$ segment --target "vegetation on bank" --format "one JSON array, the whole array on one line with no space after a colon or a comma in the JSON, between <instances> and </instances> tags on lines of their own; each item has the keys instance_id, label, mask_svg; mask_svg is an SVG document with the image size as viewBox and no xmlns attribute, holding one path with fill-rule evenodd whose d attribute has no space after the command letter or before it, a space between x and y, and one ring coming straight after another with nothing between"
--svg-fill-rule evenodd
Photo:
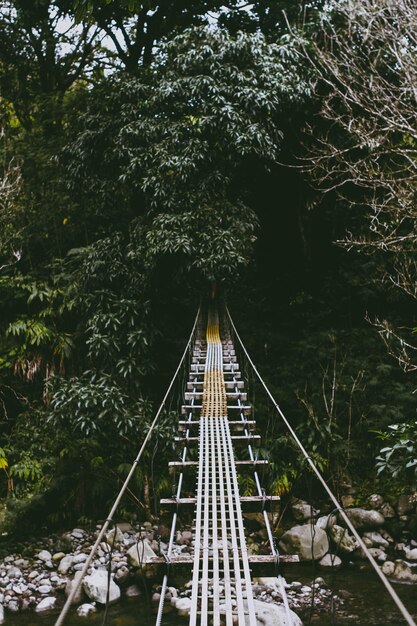
<instances>
[{"instance_id":1,"label":"vegetation on bank","mask_svg":"<svg viewBox=\"0 0 417 626\"><path fill-rule=\"evenodd\" d=\"M415 95L417 10L408 1L282 2L256 1L249 10L233 0L227 9L217 1L161 3L39 0L4 0L0 5L1 173L0 192L0 496L4 505L3 526L87 520L104 515L137 450L185 340L201 293L213 279L222 285L242 334L264 375L318 465L340 493L345 484L378 474L386 489L414 488L416 480L414 369L416 364L413 330L415 325L416 165ZM123 515L152 516L158 492L171 489L166 469L176 422L168 412L123 507ZM255 404L266 430L265 450L271 460L270 488L278 493L304 489L305 469L259 394Z\"/></svg>"}]
</instances>

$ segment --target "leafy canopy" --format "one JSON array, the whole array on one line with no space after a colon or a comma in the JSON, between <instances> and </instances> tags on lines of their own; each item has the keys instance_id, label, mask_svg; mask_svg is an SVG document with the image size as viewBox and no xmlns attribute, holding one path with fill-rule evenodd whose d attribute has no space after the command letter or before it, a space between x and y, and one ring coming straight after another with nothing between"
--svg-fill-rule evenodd
<instances>
[{"instance_id":1,"label":"leafy canopy","mask_svg":"<svg viewBox=\"0 0 417 626\"><path fill-rule=\"evenodd\" d=\"M282 140L280 118L309 94L308 84L297 71L297 54L290 42L268 45L263 36L240 33L234 38L221 29L195 28L182 33L163 46L154 67L137 78L118 78L108 93L93 94L76 141L68 146L65 152L71 192L84 190L84 202L93 205L98 196L111 209L115 197L126 199L131 213L144 215L143 230L148 247L148 260L159 255L178 253L188 269L197 268L203 276L220 279L248 262L257 219L247 204L249 183L260 169L270 169L277 161ZM107 165L108 154L111 161L111 173Z\"/></svg>"}]
</instances>

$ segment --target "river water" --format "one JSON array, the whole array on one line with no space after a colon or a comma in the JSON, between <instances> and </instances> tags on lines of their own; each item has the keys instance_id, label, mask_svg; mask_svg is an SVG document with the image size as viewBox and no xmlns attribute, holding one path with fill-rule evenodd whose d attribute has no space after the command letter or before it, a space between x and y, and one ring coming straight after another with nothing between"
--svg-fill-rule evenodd
<instances>
[{"instance_id":1,"label":"river water","mask_svg":"<svg viewBox=\"0 0 417 626\"><path fill-rule=\"evenodd\" d=\"M300 616L303 620L304 625L327 626L400 626L405 623L382 584L373 572L356 564L351 568L345 568L330 574L324 574L322 569L316 571L315 576L322 575L327 584L336 594L341 591L346 598L345 603L333 614L316 614L307 609ZM112 626L155 626L155 612L144 597L125 599L120 603L110 607L107 625ZM43 614L28 612L20 615L6 614L5 626L53 626L58 612ZM413 616L417 621L417 587L413 585L404 585L396 584L395 589ZM101 626L103 622L104 612L100 611L86 618L80 618L74 612L68 617L66 623L70 626ZM296 580L308 584L312 579L311 566L293 565L286 570L286 579L290 582ZM179 618L172 613L164 617L163 624L167 626L178 626L187 624L187 620Z\"/></svg>"}]
</instances>

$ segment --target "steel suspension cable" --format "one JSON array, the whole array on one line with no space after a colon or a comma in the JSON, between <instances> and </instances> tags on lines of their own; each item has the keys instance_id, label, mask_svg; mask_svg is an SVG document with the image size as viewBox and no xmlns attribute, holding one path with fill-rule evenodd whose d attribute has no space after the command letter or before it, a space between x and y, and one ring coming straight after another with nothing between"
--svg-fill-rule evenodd
<instances>
[{"instance_id":1,"label":"steel suspension cable","mask_svg":"<svg viewBox=\"0 0 417 626\"><path fill-rule=\"evenodd\" d=\"M81 571L81 574L77 582L75 582L69 595L54 626L61 626L64 622L78 590L87 572L93 558L108 528L111 523L123 496L133 475L159 419L169 395L183 364L193 338L200 314L200 308L199 306L189 338L177 368L173 376L161 403L149 428L145 438L136 457L105 522L100 530L95 543Z\"/></svg>"},{"instance_id":2,"label":"steel suspension cable","mask_svg":"<svg viewBox=\"0 0 417 626\"><path fill-rule=\"evenodd\" d=\"M227 305L226 310L233 331L245 355L253 370L294 440L304 456L309 465L338 511L340 516L355 538L388 592L409 626L416 626L416 623L385 575L381 570L341 505L327 484L324 478L318 469L279 406L260 374L246 349L233 321Z\"/></svg>"}]
</instances>

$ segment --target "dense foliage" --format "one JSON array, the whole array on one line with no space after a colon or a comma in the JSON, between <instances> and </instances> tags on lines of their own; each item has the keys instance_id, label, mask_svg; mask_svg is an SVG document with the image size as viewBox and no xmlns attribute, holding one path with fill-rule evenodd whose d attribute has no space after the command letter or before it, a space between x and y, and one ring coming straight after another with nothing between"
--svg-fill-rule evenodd
<instances>
[{"instance_id":1,"label":"dense foliage","mask_svg":"<svg viewBox=\"0 0 417 626\"><path fill-rule=\"evenodd\" d=\"M412 125L416 46L410 28L417 11L405 0L382 11L382 0L342 3L254 2L250 9L232 1L228 7L214 0L179 2L6 0L0 3L0 113L1 117L0 244L0 490L6 527L18 516L22 522L92 519L105 512L141 441L184 341L197 302L213 280L227 293L247 341L311 454L336 487L375 472L375 456L387 441L377 460L378 471L414 483L415 473L412 339L395 325L413 328L415 291L414 224L415 132ZM178 397L172 396L143 466L136 475L122 514L152 516L159 489L170 489L165 465L172 452L173 415ZM271 486L278 494L295 487L305 473L281 428L265 420L266 446L272 464ZM269 409L258 400L266 418Z\"/></svg>"}]
</instances>

